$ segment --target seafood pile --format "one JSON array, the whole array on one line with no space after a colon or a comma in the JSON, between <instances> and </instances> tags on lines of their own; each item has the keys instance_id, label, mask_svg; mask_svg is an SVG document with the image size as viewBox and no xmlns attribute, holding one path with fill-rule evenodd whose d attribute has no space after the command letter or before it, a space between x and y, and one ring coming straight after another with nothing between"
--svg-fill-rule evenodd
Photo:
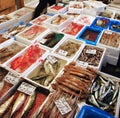
<instances>
[{"instance_id":1,"label":"seafood pile","mask_svg":"<svg viewBox=\"0 0 120 118\"><path fill-rule=\"evenodd\" d=\"M19 35L29 40L33 40L47 29L41 26L33 25L35 26L32 26L28 29L26 30L22 33Z\"/></svg>"},{"instance_id":2,"label":"seafood pile","mask_svg":"<svg viewBox=\"0 0 120 118\"><path fill-rule=\"evenodd\" d=\"M67 12L66 15L71 16L75 18L77 18L79 15L80 14L74 13Z\"/></svg>"},{"instance_id":3,"label":"seafood pile","mask_svg":"<svg viewBox=\"0 0 120 118\"><path fill-rule=\"evenodd\" d=\"M70 7L71 8L82 9L83 7L83 3L82 5L79 1L78 3L70 2L69 8Z\"/></svg>"},{"instance_id":4,"label":"seafood pile","mask_svg":"<svg viewBox=\"0 0 120 118\"><path fill-rule=\"evenodd\" d=\"M108 10L104 10L106 11L100 12L99 16L107 17L108 18L112 18L113 14L113 12Z\"/></svg>"},{"instance_id":5,"label":"seafood pile","mask_svg":"<svg viewBox=\"0 0 120 118\"><path fill-rule=\"evenodd\" d=\"M103 53L104 50L100 48L87 45L86 45L83 50L79 57L78 56L77 60L81 61L89 63L87 64L93 66L98 66L102 57Z\"/></svg>"},{"instance_id":6,"label":"seafood pile","mask_svg":"<svg viewBox=\"0 0 120 118\"><path fill-rule=\"evenodd\" d=\"M24 8L24 9L19 10L12 15L16 17L18 18L32 11L31 10L31 9Z\"/></svg>"},{"instance_id":7,"label":"seafood pile","mask_svg":"<svg viewBox=\"0 0 120 118\"><path fill-rule=\"evenodd\" d=\"M50 16L43 14L45 15L42 15L33 21L32 23L39 25L42 25L43 21L47 20Z\"/></svg>"},{"instance_id":8,"label":"seafood pile","mask_svg":"<svg viewBox=\"0 0 120 118\"><path fill-rule=\"evenodd\" d=\"M26 24L22 23L21 24L14 26L6 31L4 35L9 38L9 37L14 36L21 32L30 26L30 24Z\"/></svg>"},{"instance_id":9,"label":"seafood pile","mask_svg":"<svg viewBox=\"0 0 120 118\"><path fill-rule=\"evenodd\" d=\"M59 72L64 66L66 63L66 61L59 58L57 58L53 56L50 55L42 62L43 63L39 65L38 69L35 70L35 72L31 73L32 78L31 76L30 79L36 82L45 86L48 86Z\"/></svg>"},{"instance_id":10,"label":"seafood pile","mask_svg":"<svg viewBox=\"0 0 120 118\"><path fill-rule=\"evenodd\" d=\"M67 5L65 4L67 3L59 2L61 3L57 3L57 4L50 7L50 9L55 10L60 10Z\"/></svg>"},{"instance_id":11,"label":"seafood pile","mask_svg":"<svg viewBox=\"0 0 120 118\"><path fill-rule=\"evenodd\" d=\"M66 20L68 19L64 16L59 15L55 17L51 22L51 24L58 25L62 24L65 20Z\"/></svg>"},{"instance_id":12,"label":"seafood pile","mask_svg":"<svg viewBox=\"0 0 120 118\"><path fill-rule=\"evenodd\" d=\"M84 26L85 25L74 23L75 22L71 22L68 26L63 29L62 32L63 32L67 34L74 35L74 36L77 35L77 34Z\"/></svg>"},{"instance_id":13,"label":"seafood pile","mask_svg":"<svg viewBox=\"0 0 120 118\"><path fill-rule=\"evenodd\" d=\"M56 51L57 53L63 56L70 57L74 56L79 49L81 45L80 43L72 41L73 39L71 41L68 39L69 40L65 42L61 45L59 47ZM65 52L66 52L66 53L65 54Z\"/></svg>"},{"instance_id":14,"label":"seafood pile","mask_svg":"<svg viewBox=\"0 0 120 118\"><path fill-rule=\"evenodd\" d=\"M1 33L0 35L0 44L8 40L9 39L5 38Z\"/></svg>"},{"instance_id":15,"label":"seafood pile","mask_svg":"<svg viewBox=\"0 0 120 118\"><path fill-rule=\"evenodd\" d=\"M13 43L10 45L6 47L1 48L0 51L0 64L1 64L8 60L19 52L26 47L24 45L20 45L20 44L16 42L14 43Z\"/></svg>"},{"instance_id":16,"label":"seafood pile","mask_svg":"<svg viewBox=\"0 0 120 118\"><path fill-rule=\"evenodd\" d=\"M10 18L6 16L2 16L4 17L0 17L0 24L9 20L10 20Z\"/></svg>"},{"instance_id":17,"label":"seafood pile","mask_svg":"<svg viewBox=\"0 0 120 118\"><path fill-rule=\"evenodd\" d=\"M38 90L34 90L30 96L29 94L19 91L21 90L16 90L14 94L13 94L4 101L0 106L0 117L3 118L9 118L7 117L12 118L33 118L33 116L36 116L37 112L42 104L45 100L47 96L47 94L42 92L40 89L40 91ZM25 86L28 87L29 89L29 86Z\"/></svg>"},{"instance_id":18,"label":"seafood pile","mask_svg":"<svg viewBox=\"0 0 120 118\"><path fill-rule=\"evenodd\" d=\"M114 81L110 78L105 77L107 76L103 76L99 74L98 74L92 85L90 89L90 94L89 94L87 99L87 103L95 106L104 110L113 114L115 113L115 109L116 105L119 92L120 85L119 85L120 83L116 81Z\"/></svg>"},{"instance_id":19,"label":"seafood pile","mask_svg":"<svg viewBox=\"0 0 120 118\"><path fill-rule=\"evenodd\" d=\"M87 15L82 15L84 14L80 15L77 19L77 21L83 24L90 25L93 21L94 17Z\"/></svg>"},{"instance_id":20,"label":"seafood pile","mask_svg":"<svg viewBox=\"0 0 120 118\"><path fill-rule=\"evenodd\" d=\"M64 73L59 77L57 77L55 83L52 84L52 88L56 90L60 90L72 96L78 97L80 99L85 99L87 95L89 92L89 88L92 84L92 82L95 78L96 76L96 71L94 69L87 67L88 68L83 68L79 66L77 66L75 62L71 62L70 64L65 66L64 69Z\"/></svg>"},{"instance_id":21,"label":"seafood pile","mask_svg":"<svg viewBox=\"0 0 120 118\"><path fill-rule=\"evenodd\" d=\"M99 31L95 31L91 29L87 28L86 27L86 31L85 29L84 31L80 37L78 37L89 41L95 42L98 37L98 36L100 32Z\"/></svg>"},{"instance_id":22,"label":"seafood pile","mask_svg":"<svg viewBox=\"0 0 120 118\"><path fill-rule=\"evenodd\" d=\"M56 117L61 118L70 118L74 117L77 111L78 107L77 105L78 99L79 98L67 95L64 93L60 91L56 91L58 92L55 92L49 95L47 102L46 102L40 111L40 112L36 118L58 118Z\"/></svg>"},{"instance_id":23,"label":"seafood pile","mask_svg":"<svg viewBox=\"0 0 120 118\"><path fill-rule=\"evenodd\" d=\"M114 19L120 20L120 14L119 13L115 13Z\"/></svg>"},{"instance_id":24,"label":"seafood pile","mask_svg":"<svg viewBox=\"0 0 120 118\"><path fill-rule=\"evenodd\" d=\"M100 43L110 46L117 48L119 47L120 41L120 34L119 34L115 32L105 30L102 35L101 40L100 38Z\"/></svg>"},{"instance_id":25,"label":"seafood pile","mask_svg":"<svg viewBox=\"0 0 120 118\"><path fill-rule=\"evenodd\" d=\"M95 22L94 20L92 25L95 26L103 28L108 28L108 27L110 20L106 18L102 17L97 17L95 20Z\"/></svg>"},{"instance_id":26,"label":"seafood pile","mask_svg":"<svg viewBox=\"0 0 120 118\"><path fill-rule=\"evenodd\" d=\"M47 34L43 37L44 38L39 41L39 42L44 45L48 47L53 48L64 36L64 34L55 32L51 32Z\"/></svg>"},{"instance_id":27,"label":"seafood pile","mask_svg":"<svg viewBox=\"0 0 120 118\"><path fill-rule=\"evenodd\" d=\"M24 72L24 71L30 67L33 63L35 63L37 59L41 57L45 52L45 50L41 49L39 45L38 44L34 44L30 46L29 45L29 49L28 47L27 50L21 55L17 57L9 64L10 68L11 68L16 71L20 73Z\"/></svg>"},{"instance_id":28,"label":"seafood pile","mask_svg":"<svg viewBox=\"0 0 120 118\"><path fill-rule=\"evenodd\" d=\"M120 32L120 22L118 21L111 21L110 30L117 31L115 32Z\"/></svg>"}]
</instances>

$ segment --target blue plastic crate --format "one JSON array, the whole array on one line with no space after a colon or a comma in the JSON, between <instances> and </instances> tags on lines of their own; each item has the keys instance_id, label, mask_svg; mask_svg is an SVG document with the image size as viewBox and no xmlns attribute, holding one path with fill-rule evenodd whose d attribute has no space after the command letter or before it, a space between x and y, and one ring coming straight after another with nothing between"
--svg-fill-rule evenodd
<instances>
[{"instance_id":1,"label":"blue plastic crate","mask_svg":"<svg viewBox=\"0 0 120 118\"><path fill-rule=\"evenodd\" d=\"M110 24L110 19L103 17L96 17L92 24L91 23L91 27L100 28L101 30L108 29L108 28ZM102 25L102 23L103 23L103 24ZM105 23L107 24L104 24ZM100 24L101 24L101 25L100 26Z\"/></svg>"},{"instance_id":2,"label":"blue plastic crate","mask_svg":"<svg viewBox=\"0 0 120 118\"><path fill-rule=\"evenodd\" d=\"M115 20L111 20L109 27L109 30L116 31L114 32L119 32L120 34L120 21Z\"/></svg>"},{"instance_id":3,"label":"blue plastic crate","mask_svg":"<svg viewBox=\"0 0 120 118\"><path fill-rule=\"evenodd\" d=\"M89 106L85 105L85 107L84 105L78 114L77 114L76 118L115 118L115 117L108 113L98 108L91 106Z\"/></svg>"},{"instance_id":4,"label":"blue plastic crate","mask_svg":"<svg viewBox=\"0 0 120 118\"><path fill-rule=\"evenodd\" d=\"M102 30L100 29L88 26L85 26L83 30L78 34L77 38L78 40L82 40L86 42L86 44L96 45L99 39L102 32ZM89 38L85 36L84 38L85 33L89 30L94 34L95 32L97 36L96 37L93 41L92 37L91 39L87 39Z\"/></svg>"}]
</instances>

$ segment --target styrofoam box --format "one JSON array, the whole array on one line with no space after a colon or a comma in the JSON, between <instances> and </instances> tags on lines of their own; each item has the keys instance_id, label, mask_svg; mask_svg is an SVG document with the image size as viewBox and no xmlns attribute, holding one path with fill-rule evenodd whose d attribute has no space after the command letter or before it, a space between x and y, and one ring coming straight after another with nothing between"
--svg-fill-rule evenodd
<instances>
[{"instance_id":1,"label":"styrofoam box","mask_svg":"<svg viewBox=\"0 0 120 118\"><path fill-rule=\"evenodd\" d=\"M66 35L70 36L74 38L78 37L77 36L84 28L85 27L84 24L79 23L74 21L72 21L69 23L68 24L66 27L62 27L64 28L59 31L63 33ZM74 25L75 23L77 27L77 25L80 27L82 28L78 31L77 32L78 28L79 27L76 28L72 27L72 22ZM69 32L73 33L74 34L69 34ZM77 29L77 30L76 31L76 29ZM66 31L63 31L64 30ZM75 30L75 31L74 32L74 30ZM67 34L67 32L68 32L68 33ZM76 34L75 35L75 33L76 33Z\"/></svg>"},{"instance_id":2,"label":"styrofoam box","mask_svg":"<svg viewBox=\"0 0 120 118\"><path fill-rule=\"evenodd\" d=\"M79 16L80 14L73 13L69 13L68 11L63 14L70 16L74 18L73 20Z\"/></svg>"},{"instance_id":3,"label":"styrofoam box","mask_svg":"<svg viewBox=\"0 0 120 118\"><path fill-rule=\"evenodd\" d=\"M100 71L98 71L98 74L102 76L103 77L108 78L111 82L111 80L114 81L119 82L120 84L120 78L107 74ZM120 104L120 90L119 92L119 96L118 94L117 102L115 107L116 107L114 116L116 117L114 118L119 118Z\"/></svg>"},{"instance_id":4,"label":"styrofoam box","mask_svg":"<svg viewBox=\"0 0 120 118\"><path fill-rule=\"evenodd\" d=\"M60 55L67 59L71 60L72 62L73 60L78 54L79 53L81 52L84 47L85 43L85 42L77 40L74 38L70 36L65 36L61 43L59 43L58 47L52 52L56 54L56 55ZM66 43L69 42L73 42L75 44L79 44L80 46L78 50L73 54L71 56L67 56L66 53L65 49L64 51L63 49L61 53L60 46L62 46ZM72 48L72 47L71 46L71 48Z\"/></svg>"},{"instance_id":5,"label":"styrofoam box","mask_svg":"<svg viewBox=\"0 0 120 118\"><path fill-rule=\"evenodd\" d=\"M45 14L43 14L33 20L31 21L30 22L30 23L38 25L41 25L46 26L44 25L45 23L44 22L52 16Z\"/></svg>"},{"instance_id":6,"label":"styrofoam box","mask_svg":"<svg viewBox=\"0 0 120 118\"><path fill-rule=\"evenodd\" d=\"M106 62L112 65L115 65L116 66L118 61L118 57L116 57L109 55L105 55L106 59Z\"/></svg>"},{"instance_id":7,"label":"styrofoam box","mask_svg":"<svg viewBox=\"0 0 120 118\"><path fill-rule=\"evenodd\" d=\"M74 21L78 23L81 23L85 25L92 25L90 24L94 21L95 17L90 15L84 14L80 14Z\"/></svg>"},{"instance_id":8,"label":"styrofoam box","mask_svg":"<svg viewBox=\"0 0 120 118\"><path fill-rule=\"evenodd\" d=\"M83 13L90 15L95 16L99 14L99 12L103 12L105 8L107 5L102 3L103 2L97 1L83 1L83 3L84 3L86 7L84 8Z\"/></svg>"},{"instance_id":9,"label":"styrofoam box","mask_svg":"<svg viewBox=\"0 0 120 118\"><path fill-rule=\"evenodd\" d=\"M11 45L13 44L17 44L24 47L22 50L15 55L5 62L4 61L3 65L6 64L6 63L14 58L14 56L18 55L19 53L27 47L26 45L14 40L15 39L11 39L5 42L0 45L0 49L5 48L6 48ZM14 50L14 49L13 48L13 50Z\"/></svg>"},{"instance_id":10,"label":"styrofoam box","mask_svg":"<svg viewBox=\"0 0 120 118\"><path fill-rule=\"evenodd\" d=\"M105 32L108 33L106 32L110 33L114 32L109 30L104 30L102 33L97 45L101 47L107 48L106 49L106 54L104 55L109 55L115 57L117 58L115 59L119 58L120 48L120 42L118 46L119 47L114 47L110 46L100 43L100 39L101 39L103 33ZM119 36L120 34L116 32Z\"/></svg>"},{"instance_id":11,"label":"styrofoam box","mask_svg":"<svg viewBox=\"0 0 120 118\"><path fill-rule=\"evenodd\" d=\"M17 21L23 20L23 21L27 22L31 20L32 19L34 10L32 9L27 8L23 7L23 8L17 10L7 15L11 18L16 18Z\"/></svg>"},{"instance_id":12,"label":"styrofoam box","mask_svg":"<svg viewBox=\"0 0 120 118\"><path fill-rule=\"evenodd\" d=\"M99 59L99 63L98 66L93 66L88 64L87 67L88 66L94 68L98 70L102 70L101 69L105 56L106 48L101 47L99 46L95 46L87 44L83 47L87 46L98 48L103 50L103 51L100 61ZM75 57L74 61L77 61L82 52L81 50L78 55ZM87 64L86 62L80 61L82 62ZM85 48L83 48L83 49L84 49Z\"/></svg>"},{"instance_id":13,"label":"styrofoam box","mask_svg":"<svg viewBox=\"0 0 120 118\"><path fill-rule=\"evenodd\" d=\"M53 30L58 31L64 27L68 25L67 24L73 20L73 19L72 15L71 17L63 14L57 14L47 20L45 22L46 27L48 27ZM58 25L56 24L54 24L50 23L58 17L59 16L60 16L64 18L65 18L67 19Z\"/></svg>"},{"instance_id":14,"label":"styrofoam box","mask_svg":"<svg viewBox=\"0 0 120 118\"><path fill-rule=\"evenodd\" d=\"M18 22L17 22L8 27L7 27L2 30L1 29L1 34L8 39L12 37L13 38L15 38L15 34L16 35L26 29L32 25L33 24L26 22L20 21Z\"/></svg>"},{"instance_id":15,"label":"styrofoam box","mask_svg":"<svg viewBox=\"0 0 120 118\"><path fill-rule=\"evenodd\" d=\"M38 85L38 86L42 86L46 88L49 88L51 84L59 73L61 72L66 64L68 64L69 60L68 60L63 57L59 56L54 53L47 53L47 55L39 61L38 61L31 66L25 75L25 77L27 80L32 82ZM53 56L51 57L57 59L55 60L59 59L65 61L65 65L62 65L64 66L60 69L62 70L59 70L59 71L54 78L50 83L48 86L45 86L34 81L30 79L30 78L35 76L38 72L41 64L42 64L45 59L47 59L48 56Z\"/></svg>"},{"instance_id":16,"label":"styrofoam box","mask_svg":"<svg viewBox=\"0 0 120 118\"><path fill-rule=\"evenodd\" d=\"M42 26L44 26L36 25L35 24L26 29L20 33L16 35L16 39L17 41L21 42L27 45L29 45L35 42L36 40L39 39L39 37L41 37L45 32L47 32L48 29ZM37 27L37 28L42 28L42 29L45 29L43 31L40 32L33 39L29 40L29 39L27 39L27 37L24 37L22 36L25 32L28 32L30 33L33 34L34 31L32 28ZM32 30L31 30L32 29ZM28 35L29 36L29 35Z\"/></svg>"},{"instance_id":17,"label":"styrofoam box","mask_svg":"<svg viewBox=\"0 0 120 118\"><path fill-rule=\"evenodd\" d=\"M68 5L65 5L64 7L63 5L65 4L61 3L58 3L57 6L62 6L63 6L62 8L58 10L51 8L57 5L55 5L55 4L47 8L47 13L51 13L56 14L58 13L63 14L68 10Z\"/></svg>"},{"instance_id":18,"label":"styrofoam box","mask_svg":"<svg viewBox=\"0 0 120 118\"><path fill-rule=\"evenodd\" d=\"M71 13L75 13L79 14L83 13L83 2L77 1L70 1L69 3L68 12Z\"/></svg>"},{"instance_id":19,"label":"styrofoam box","mask_svg":"<svg viewBox=\"0 0 120 118\"><path fill-rule=\"evenodd\" d=\"M115 12L114 10L108 9L106 8L104 11L99 13L98 15L101 16L109 18L114 18ZM108 17L107 15L108 13L109 15ZM102 15L103 14L104 14L106 15Z\"/></svg>"},{"instance_id":20,"label":"styrofoam box","mask_svg":"<svg viewBox=\"0 0 120 118\"><path fill-rule=\"evenodd\" d=\"M2 15L1 14L0 19L6 17L10 19L4 22L0 23L0 30L4 30L2 29L7 28L16 22L16 19L14 18L10 18L6 15Z\"/></svg>"},{"instance_id":21,"label":"styrofoam box","mask_svg":"<svg viewBox=\"0 0 120 118\"><path fill-rule=\"evenodd\" d=\"M29 2L25 4L25 7L33 9L35 9L39 3L39 0L36 0Z\"/></svg>"},{"instance_id":22,"label":"styrofoam box","mask_svg":"<svg viewBox=\"0 0 120 118\"><path fill-rule=\"evenodd\" d=\"M32 45L28 46L19 53L16 55L11 59L4 64L5 67L11 71L15 72L19 74L21 74L21 76L25 75L28 69L36 62L38 62L36 61L41 59L39 58L44 58L44 57L48 52L48 50L46 50L43 48L37 43L33 44L30 44ZM25 54L25 53L30 47L31 46L33 45L38 45L40 49L44 50L45 51L43 55L42 55L33 63L24 71L22 72L17 71L19 70L13 70L10 66L11 63L17 58Z\"/></svg>"},{"instance_id":23,"label":"styrofoam box","mask_svg":"<svg viewBox=\"0 0 120 118\"><path fill-rule=\"evenodd\" d=\"M55 50L59 44L63 39L65 35L63 33L55 31L48 29L44 34L39 37L38 37L36 41L39 43L41 44L39 45L41 45L45 48L51 51ZM47 34L51 34L49 33L54 33L63 34L63 36L57 44L56 44L51 48L47 46L44 45L46 41L44 38Z\"/></svg>"}]
</instances>

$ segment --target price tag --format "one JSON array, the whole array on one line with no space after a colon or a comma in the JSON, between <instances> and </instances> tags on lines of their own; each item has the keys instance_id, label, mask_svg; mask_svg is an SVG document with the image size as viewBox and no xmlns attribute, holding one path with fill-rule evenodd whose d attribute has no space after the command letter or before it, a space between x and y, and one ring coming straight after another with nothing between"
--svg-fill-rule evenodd
<instances>
[{"instance_id":1,"label":"price tag","mask_svg":"<svg viewBox=\"0 0 120 118\"><path fill-rule=\"evenodd\" d=\"M112 32L110 31L105 31L106 34L112 34Z\"/></svg>"},{"instance_id":2,"label":"price tag","mask_svg":"<svg viewBox=\"0 0 120 118\"><path fill-rule=\"evenodd\" d=\"M18 76L20 75L17 75L11 72L10 72L5 76L4 80L14 85L19 82L20 77Z\"/></svg>"},{"instance_id":3,"label":"price tag","mask_svg":"<svg viewBox=\"0 0 120 118\"><path fill-rule=\"evenodd\" d=\"M36 87L28 83L22 82L22 84L18 87L17 91L18 90L26 94L31 95L33 94L36 88Z\"/></svg>"},{"instance_id":4,"label":"price tag","mask_svg":"<svg viewBox=\"0 0 120 118\"><path fill-rule=\"evenodd\" d=\"M58 52L60 55L67 56L68 52L64 50L60 49Z\"/></svg>"},{"instance_id":5,"label":"price tag","mask_svg":"<svg viewBox=\"0 0 120 118\"><path fill-rule=\"evenodd\" d=\"M64 97L62 98L61 98L55 101L55 103L57 107L62 115L69 113L72 109L71 108L67 102Z\"/></svg>"},{"instance_id":6,"label":"price tag","mask_svg":"<svg viewBox=\"0 0 120 118\"><path fill-rule=\"evenodd\" d=\"M79 67L87 68L88 64L87 62L83 62L78 60L76 62L76 66L81 66Z\"/></svg>"},{"instance_id":7,"label":"price tag","mask_svg":"<svg viewBox=\"0 0 120 118\"><path fill-rule=\"evenodd\" d=\"M96 54L96 50L90 49L86 50L87 55L88 54L92 54L95 55Z\"/></svg>"},{"instance_id":8,"label":"price tag","mask_svg":"<svg viewBox=\"0 0 120 118\"><path fill-rule=\"evenodd\" d=\"M48 61L52 64L56 63L58 61L54 56L50 56L50 54L47 58Z\"/></svg>"},{"instance_id":9,"label":"price tag","mask_svg":"<svg viewBox=\"0 0 120 118\"><path fill-rule=\"evenodd\" d=\"M41 39L39 42L42 44L45 44L47 40L48 39L43 39L45 38Z\"/></svg>"}]
</instances>

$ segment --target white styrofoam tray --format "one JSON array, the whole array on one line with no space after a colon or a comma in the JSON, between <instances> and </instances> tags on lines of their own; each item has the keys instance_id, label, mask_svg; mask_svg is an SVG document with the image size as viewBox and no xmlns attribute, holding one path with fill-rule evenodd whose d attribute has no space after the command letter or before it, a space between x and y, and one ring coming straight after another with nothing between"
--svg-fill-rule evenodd
<instances>
[{"instance_id":1,"label":"white styrofoam tray","mask_svg":"<svg viewBox=\"0 0 120 118\"><path fill-rule=\"evenodd\" d=\"M81 52L84 47L85 43L85 42L78 40L77 40L74 38L70 36L65 36L63 40L62 39L62 43L61 41L57 47L53 52L54 53L57 55L63 56L65 58L71 61L75 60L74 59L78 54L79 53ZM69 56L66 54L69 53L65 50L62 50L59 48L65 44L67 44L67 42L70 42L74 44L79 44L79 46L78 50L75 51L77 52L73 52L75 53ZM70 51L71 49L73 47L70 47Z\"/></svg>"},{"instance_id":2,"label":"white styrofoam tray","mask_svg":"<svg viewBox=\"0 0 120 118\"><path fill-rule=\"evenodd\" d=\"M11 71L15 72L22 75L22 76L25 75L29 68L36 62L42 58L44 58L44 56L49 52L43 48L37 43L34 44L30 44L32 45L28 46L19 53L16 55L11 59L4 64L5 67ZM24 70L22 71L24 72L20 72L18 68L15 70L10 67L12 62L16 59L22 56L26 53L27 50L28 52L28 48L30 50L31 47L36 46L34 45L39 46L37 47L43 51L45 52L40 56L33 62L32 62L30 66L29 66ZM30 53L31 52L29 52L29 53ZM28 56L29 58L29 55ZM28 62L27 61L27 63L28 63Z\"/></svg>"},{"instance_id":3,"label":"white styrofoam tray","mask_svg":"<svg viewBox=\"0 0 120 118\"><path fill-rule=\"evenodd\" d=\"M101 35L97 45L100 45L98 46L106 48L106 54L104 55L109 55L113 56L117 58L119 58L120 48L120 43L119 41L118 47L114 47L112 46L106 45L100 42L102 37L103 33L107 33L106 34L108 33L108 35L114 33L116 33L119 37L120 38L120 34L119 33L108 30L104 30ZM116 38L115 40L117 40ZM114 35L114 37L115 37L115 36ZM111 36L111 38L112 38L112 37ZM106 38L106 40L107 40L107 39ZM119 39L119 40L120 40L120 39Z\"/></svg>"},{"instance_id":4,"label":"white styrofoam tray","mask_svg":"<svg viewBox=\"0 0 120 118\"><path fill-rule=\"evenodd\" d=\"M21 42L27 45L29 45L33 43L47 31L48 29L42 26L38 25L35 25L35 24L31 26L20 33L16 35L16 40ZM35 34L35 30L36 28L36 32ZM27 34L26 35L26 36L23 35Z\"/></svg>"},{"instance_id":5,"label":"white styrofoam tray","mask_svg":"<svg viewBox=\"0 0 120 118\"><path fill-rule=\"evenodd\" d=\"M13 12L8 14L9 17L14 18L18 21L22 20L26 22L30 21L32 19L34 10L32 9L27 8L23 7L23 8L17 10Z\"/></svg>"},{"instance_id":6,"label":"white styrofoam tray","mask_svg":"<svg viewBox=\"0 0 120 118\"><path fill-rule=\"evenodd\" d=\"M57 14L47 20L45 22L46 27L48 27L53 30L58 31L62 29L63 27L67 26L67 24L73 20L73 17L68 16L63 14ZM56 21L60 21L58 19L59 16L63 18L64 19L65 17L66 20L60 22L60 24L53 24L52 23L54 20L55 22L56 23Z\"/></svg>"},{"instance_id":7,"label":"white styrofoam tray","mask_svg":"<svg viewBox=\"0 0 120 118\"><path fill-rule=\"evenodd\" d=\"M107 49L99 46L96 46L88 44L85 44L84 48L82 50L76 57L74 60L74 61L78 61L79 64L79 60L80 62L80 64L83 62L83 66L84 68L84 65L87 66L100 70L101 70L102 65L105 57L106 50ZM98 49L103 50L103 52L101 58L100 58L98 66L95 66L91 65L87 62L85 62L78 59L80 55L81 55L83 50L84 50L85 46L93 47L93 51L95 47L95 51L97 47ZM94 54L92 55L94 56ZM91 51L92 51L92 50L91 49ZM95 58L96 57L94 57L94 58ZM82 66L82 65L81 65L81 66Z\"/></svg>"}]
</instances>

